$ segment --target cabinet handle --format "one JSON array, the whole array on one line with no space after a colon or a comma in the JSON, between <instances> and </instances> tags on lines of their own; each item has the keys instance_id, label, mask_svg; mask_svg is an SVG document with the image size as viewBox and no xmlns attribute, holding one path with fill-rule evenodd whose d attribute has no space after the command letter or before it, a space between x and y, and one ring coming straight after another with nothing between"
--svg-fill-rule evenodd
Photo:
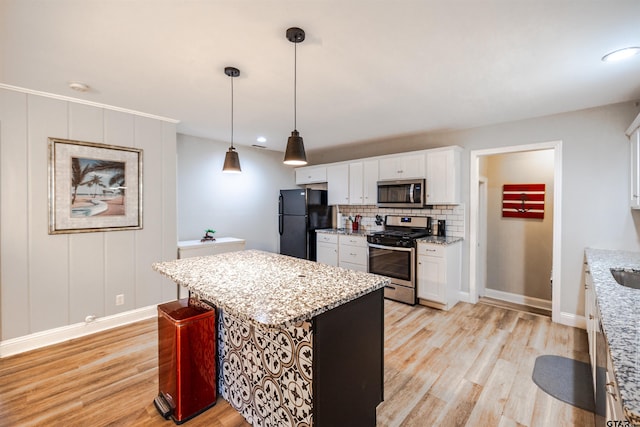
<instances>
[{"instance_id":1,"label":"cabinet handle","mask_svg":"<svg viewBox=\"0 0 640 427\"><path fill-rule=\"evenodd\" d=\"M594 318L595 317L591 314L589 314L589 320L593 320Z\"/></svg>"},{"instance_id":2,"label":"cabinet handle","mask_svg":"<svg viewBox=\"0 0 640 427\"><path fill-rule=\"evenodd\" d=\"M613 389L613 391L612 391L607 388L607 393L608 393L612 396L615 401L617 401L617 396L615 392L615 384L614 382L610 382L606 384L605 387L607 387L611 386Z\"/></svg>"}]
</instances>

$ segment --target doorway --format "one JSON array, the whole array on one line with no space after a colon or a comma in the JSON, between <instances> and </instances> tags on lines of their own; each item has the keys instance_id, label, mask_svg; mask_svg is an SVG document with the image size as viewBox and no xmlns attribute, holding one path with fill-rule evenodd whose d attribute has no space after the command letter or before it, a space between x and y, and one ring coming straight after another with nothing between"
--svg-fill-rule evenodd
<instances>
[{"instance_id":1,"label":"doorway","mask_svg":"<svg viewBox=\"0 0 640 427\"><path fill-rule=\"evenodd\" d=\"M470 163L470 266L469 277L470 301L476 303L479 297L487 293L485 280L487 276L487 241L490 235L487 231L486 208L487 199L488 181L480 167L480 161L488 156L511 153L520 153L544 150L553 150L553 183L551 184L553 192L552 235L552 254L550 279L553 284L551 291L551 305L552 321L558 322L560 318L560 294L561 285L560 281L561 263L560 237L561 233L561 175L562 167L561 155L562 141L557 141L491 149L471 151Z\"/></svg>"}]
</instances>

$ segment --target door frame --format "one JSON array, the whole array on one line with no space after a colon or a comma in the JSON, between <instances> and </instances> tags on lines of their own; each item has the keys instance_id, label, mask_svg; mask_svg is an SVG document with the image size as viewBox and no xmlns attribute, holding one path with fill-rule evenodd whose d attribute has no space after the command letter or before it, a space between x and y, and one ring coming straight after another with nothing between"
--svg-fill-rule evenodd
<instances>
[{"instance_id":1,"label":"door frame","mask_svg":"<svg viewBox=\"0 0 640 427\"><path fill-rule=\"evenodd\" d=\"M478 292L476 280L478 256L477 250L479 227L478 221L479 197L479 182L480 178L479 167L479 157L500 154L554 149L554 176L553 217L552 272L551 278L552 282L552 321L557 323L561 322L561 259L562 177L562 140L554 141L504 147L475 150L470 151L470 192L469 245L470 249L469 258L469 294L470 302L474 303L478 302Z\"/></svg>"}]
</instances>

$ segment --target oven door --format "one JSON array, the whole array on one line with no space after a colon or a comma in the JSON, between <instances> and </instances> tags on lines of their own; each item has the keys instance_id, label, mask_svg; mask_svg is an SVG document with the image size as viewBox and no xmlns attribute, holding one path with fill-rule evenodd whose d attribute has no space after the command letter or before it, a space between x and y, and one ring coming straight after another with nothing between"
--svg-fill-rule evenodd
<instances>
[{"instance_id":1,"label":"oven door","mask_svg":"<svg viewBox=\"0 0 640 427\"><path fill-rule=\"evenodd\" d=\"M391 283L385 287L385 297L409 304L415 304L415 248L394 247L374 244L369 244L369 272L391 278Z\"/></svg>"}]
</instances>

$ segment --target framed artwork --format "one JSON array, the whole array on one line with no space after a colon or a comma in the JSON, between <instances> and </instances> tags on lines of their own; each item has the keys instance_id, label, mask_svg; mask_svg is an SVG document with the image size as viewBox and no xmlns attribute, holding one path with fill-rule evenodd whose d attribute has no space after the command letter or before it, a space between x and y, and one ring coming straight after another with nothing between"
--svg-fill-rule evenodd
<instances>
[{"instance_id":1,"label":"framed artwork","mask_svg":"<svg viewBox=\"0 0 640 427\"><path fill-rule=\"evenodd\" d=\"M49 234L75 233L142 229L142 150L126 147L95 143L53 138L49 138Z\"/></svg>"},{"instance_id":2,"label":"framed artwork","mask_svg":"<svg viewBox=\"0 0 640 427\"><path fill-rule=\"evenodd\" d=\"M518 218L543 219L545 206L545 184L503 184L503 193L502 217Z\"/></svg>"}]
</instances>

